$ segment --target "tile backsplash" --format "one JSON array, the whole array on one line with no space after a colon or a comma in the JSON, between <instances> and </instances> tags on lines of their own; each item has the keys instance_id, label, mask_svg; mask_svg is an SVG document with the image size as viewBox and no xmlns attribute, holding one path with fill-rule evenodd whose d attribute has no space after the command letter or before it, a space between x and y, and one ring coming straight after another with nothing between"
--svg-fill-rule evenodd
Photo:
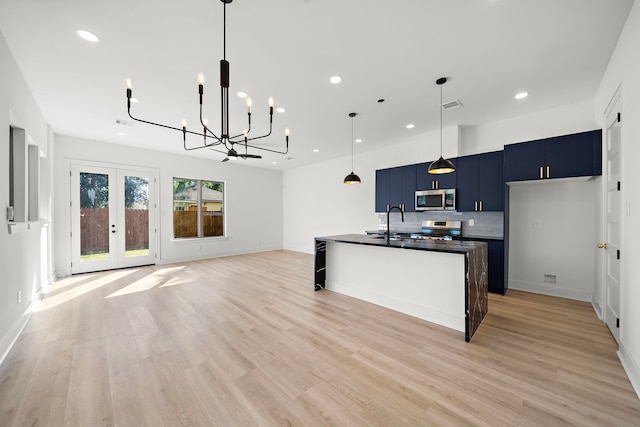
<instances>
[{"instance_id":1,"label":"tile backsplash","mask_svg":"<svg viewBox=\"0 0 640 427\"><path fill-rule=\"evenodd\" d=\"M504 217L503 212L407 212L404 216L405 221L401 222L401 214L395 211L390 214L390 227L392 232L420 232L422 221L427 220L457 220L462 221L462 237L470 237L502 239L504 228ZM387 224L387 220L386 213L378 213L379 230L386 230ZM469 220L473 220L474 225L470 226Z\"/></svg>"}]
</instances>

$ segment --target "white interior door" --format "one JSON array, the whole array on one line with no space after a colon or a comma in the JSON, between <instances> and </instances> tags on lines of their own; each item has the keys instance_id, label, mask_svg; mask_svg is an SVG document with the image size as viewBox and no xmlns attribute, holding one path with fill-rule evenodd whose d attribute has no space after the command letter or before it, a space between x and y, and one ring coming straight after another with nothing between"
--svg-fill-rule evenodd
<instances>
[{"instance_id":1,"label":"white interior door","mask_svg":"<svg viewBox=\"0 0 640 427\"><path fill-rule=\"evenodd\" d=\"M153 172L87 165L71 165L71 220L72 262L71 269L73 274L142 265L155 264L156 260L155 189L156 178Z\"/></svg>"},{"instance_id":2,"label":"white interior door","mask_svg":"<svg viewBox=\"0 0 640 427\"><path fill-rule=\"evenodd\" d=\"M615 339L619 342L620 334L619 322L621 301L620 288L620 277L621 220L622 201L621 194L621 162L620 158L621 146L621 125L618 105L619 101L607 116L606 145L606 187L605 206L606 210L605 243L599 244L600 248L605 250L604 268L605 278L604 311L604 319Z\"/></svg>"}]
</instances>

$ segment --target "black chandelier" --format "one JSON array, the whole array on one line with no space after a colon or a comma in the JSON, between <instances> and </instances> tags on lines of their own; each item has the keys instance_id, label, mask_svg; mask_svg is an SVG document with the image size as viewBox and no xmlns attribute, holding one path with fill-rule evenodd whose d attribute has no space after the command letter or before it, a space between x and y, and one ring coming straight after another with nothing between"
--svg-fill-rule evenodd
<instances>
[{"instance_id":1,"label":"black chandelier","mask_svg":"<svg viewBox=\"0 0 640 427\"><path fill-rule=\"evenodd\" d=\"M289 130L285 129L285 136L286 150L280 151L254 145L249 142L270 136L272 132L274 103L272 98L269 99L269 132L260 136L248 137L251 130L251 98L247 100L248 129L243 132L232 136L229 130L229 63L226 59L226 5L233 0L219 0L224 4L223 9L223 58L220 62L221 116L221 129L219 137L213 133L207 125L207 121L203 116L204 77L201 73L198 77L199 109L199 117L203 132L188 131L184 119L181 128L153 122L134 117L131 113L132 83L130 79L127 80L127 109L129 117L135 121L183 132L183 146L186 151L191 151L206 148L228 155L222 162L232 159L241 158L245 159L252 158L262 158L262 156L248 153L249 148L287 155L289 146ZM201 145L187 146L187 134L203 137ZM240 153L234 148L235 145L244 148Z\"/></svg>"}]
</instances>

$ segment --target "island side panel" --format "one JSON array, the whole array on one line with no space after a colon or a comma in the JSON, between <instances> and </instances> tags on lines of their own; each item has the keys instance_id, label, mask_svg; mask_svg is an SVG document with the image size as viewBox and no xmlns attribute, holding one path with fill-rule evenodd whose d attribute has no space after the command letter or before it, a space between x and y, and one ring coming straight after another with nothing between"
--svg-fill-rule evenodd
<instances>
[{"instance_id":1,"label":"island side panel","mask_svg":"<svg viewBox=\"0 0 640 427\"><path fill-rule=\"evenodd\" d=\"M467 316L466 323L465 340L469 342L485 317L488 311L488 247L485 243L478 247L469 251L466 257L468 271L467 278L467 291L466 304Z\"/></svg>"},{"instance_id":2,"label":"island side panel","mask_svg":"<svg viewBox=\"0 0 640 427\"><path fill-rule=\"evenodd\" d=\"M314 290L316 291L325 288L326 276L326 251L327 241L315 239L315 248L314 271L315 271L314 278Z\"/></svg>"},{"instance_id":3,"label":"island side panel","mask_svg":"<svg viewBox=\"0 0 640 427\"><path fill-rule=\"evenodd\" d=\"M354 297L460 331L464 333L466 324L465 284L466 280L465 254L402 249L393 247L361 245L328 241L326 249L326 289Z\"/></svg>"}]
</instances>

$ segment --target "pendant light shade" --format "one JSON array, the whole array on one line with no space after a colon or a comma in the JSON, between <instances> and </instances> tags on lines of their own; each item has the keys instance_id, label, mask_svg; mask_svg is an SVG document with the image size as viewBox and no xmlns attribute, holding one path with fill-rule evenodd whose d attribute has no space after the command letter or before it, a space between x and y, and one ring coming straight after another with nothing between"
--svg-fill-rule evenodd
<instances>
[{"instance_id":1,"label":"pendant light shade","mask_svg":"<svg viewBox=\"0 0 640 427\"><path fill-rule=\"evenodd\" d=\"M444 174L454 172L455 168L453 164L450 160L440 157L439 159L431 163L428 169L428 173L433 174Z\"/></svg>"},{"instance_id":2,"label":"pendant light shade","mask_svg":"<svg viewBox=\"0 0 640 427\"><path fill-rule=\"evenodd\" d=\"M431 163L428 169L428 174L441 174L450 173L455 171L455 167L451 161L443 158L442 153L442 116L443 112L442 99L442 87L446 82L448 78L442 77L437 80L436 84L440 86L440 102L439 106L440 112L440 158L437 160Z\"/></svg>"},{"instance_id":3,"label":"pendant light shade","mask_svg":"<svg viewBox=\"0 0 640 427\"><path fill-rule=\"evenodd\" d=\"M352 122L351 142L352 150L352 171L346 176L344 180L344 184L360 184L361 180L358 175L353 172L354 144L354 118L358 113L350 113L349 116Z\"/></svg>"}]
</instances>

